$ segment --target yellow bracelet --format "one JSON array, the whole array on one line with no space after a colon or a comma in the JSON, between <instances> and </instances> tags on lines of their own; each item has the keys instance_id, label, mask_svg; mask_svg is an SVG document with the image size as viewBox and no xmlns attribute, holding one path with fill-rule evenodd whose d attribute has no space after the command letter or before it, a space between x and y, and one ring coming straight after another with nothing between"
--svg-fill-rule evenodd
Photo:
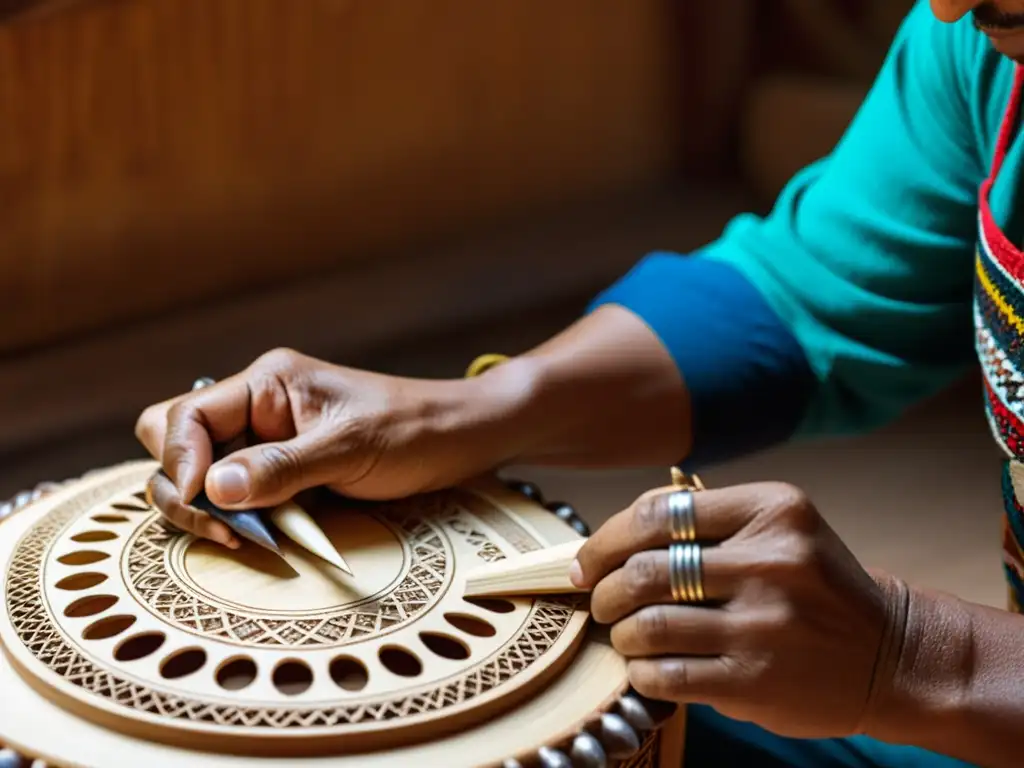
<instances>
[{"instance_id":1,"label":"yellow bracelet","mask_svg":"<svg viewBox=\"0 0 1024 768\"><path fill-rule=\"evenodd\" d=\"M466 372L465 377L470 378L478 376L490 369L508 360L509 356L498 354L485 354L478 357L471 363Z\"/></svg>"}]
</instances>

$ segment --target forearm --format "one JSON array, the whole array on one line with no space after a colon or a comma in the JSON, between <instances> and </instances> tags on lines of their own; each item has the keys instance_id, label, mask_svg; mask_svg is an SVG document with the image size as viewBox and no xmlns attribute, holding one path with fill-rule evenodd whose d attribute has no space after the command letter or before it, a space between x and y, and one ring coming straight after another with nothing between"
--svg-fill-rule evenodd
<instances>
[{"instance_id":1,"label":"forearm","mask_svg":"<svg viewBox=\"0 0 1024 768\"><path fill-rule=\"evenodd\" d=\"M501 418L490 418L491 436L508 449L503 460L585 467L620 466L683 463L690 468L740 455L783 441L795 430L816 383L799 344L754 286L732 267L695 256L653 253L594 302L593 311L566 331L538 347L483 375L475 386L479 398L497 401Z\"/></svg>"},{"instance_id":2,"label":"forearm","mask_svg":"<svg viewBox=\"0 0 1024 768\"><path fill-rule=\"evenodd\" d=\"M889 743L910 744L988 768L1014 768L1020 765L1024 748L1024 616L963 601L953 596L922 590L910 590L904 640L892 678L880 681L882 688L867 719L867 733Z\"/></svg>"},{"instance_id":3,"label":"forearm","mask_svg":"<svg viewBox=\"0 0 1024 768\"><path fill-rule=\"evenodd\" d=\"M690 453L692 437L689 393L679 370L661 340L638 316L619 306L602 307L534 349L481 376L481 385L511 394L516 389L527 396L520 398L506 429L515 434L516 455L507 458L516 463L587 467L674 464Z\"/></svg>"}]
</instances>

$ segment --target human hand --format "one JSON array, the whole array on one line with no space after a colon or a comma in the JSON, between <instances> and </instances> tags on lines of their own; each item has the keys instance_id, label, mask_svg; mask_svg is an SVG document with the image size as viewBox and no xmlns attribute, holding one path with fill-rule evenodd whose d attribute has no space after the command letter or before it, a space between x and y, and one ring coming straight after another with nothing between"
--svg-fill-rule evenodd
<instances>
[{"instance_id":1,"label":"human hand","mask_svg":"<svg viewBox=\"0 0 1024 768\"><path fill-rule=\"evenodd\" d=\"M289 350L277 350L263 356L244 371L212 385L147 408L137 421L136 436L165 471L151 479L149 490L156 505L179 528L232 547L239 544L226 526L188 504L204 489L211 502L227 511L274 506L309 488L323 485L353 498L376 499L395 498L447 486L501 464L515 445L507 436L483 429L507 404L500 389L480 387L474 380L435 381L399 378L332 365ZM260 442L215 461L214 446L229 443L250 433Z\"/></svg>"},{"instance_id":2,"label":"human hand","mask_svg":"<svg viewBox=\"0 0 1024 768\"><path fill-rule=\"evenodd\" d=\"M895 590L867 573L802 492L786 485L769 483L702 491L692 495L696 535L701 543L704 604L680 604L673 599L668 548L672 540L668 500L678 489L653 490L610 519L581 547L573 575L578 586L592 589L591 612L597 622L611 625L611 643L628 659L630 681L641 694L655 699L706 704L733 719L753 722L780 735L802 738L840 737L858 732L870 706L877 663L893 646Z\"/></svg>"}]
</instances>

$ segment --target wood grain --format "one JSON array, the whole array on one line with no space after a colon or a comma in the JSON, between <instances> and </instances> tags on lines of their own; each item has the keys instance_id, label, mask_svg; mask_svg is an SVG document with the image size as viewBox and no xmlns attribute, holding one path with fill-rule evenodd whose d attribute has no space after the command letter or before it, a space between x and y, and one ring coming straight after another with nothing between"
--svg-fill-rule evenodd
<instances>
[{"instance_id":1,"label":"wood grain","mask_svg":"<svg viewBox=\"0 0 1024 768\"><path fill-rule=\"evenodd\" d=\"M466 574L464 593L465 597L528 596L550 594L570 594L588 591L577 588L570 579L569 572L585 540L580 539L563 544L478 566Z\"/></svg>"},{"instance_id":2,"label":"wood grain","mask_svg":"<svg viewBox=\"0 0 1024 768\"><path fill-rule=\"evenodd\" d=\"M131 425L145 406L186 390L199 374L220 378L241 370L260 354L278 346L290 346L312 355L348 364L388 345L501 317L516 316L569 298L575 303L615 279L651 248L670 248L685 252L713 238L744 201L735 191L704 188L690 192L664 191L564 209L560 214L408 254L402 259L374 262L232 300L214 302L37 351L30 355L0 356L0 483L14 481L18 487L35 480L35 470L24 465L35 450L46 452L46 479L87 468L95 459L88 455L85 467L60 469L51 463L77 438L118 423L130 439ZM440 375L461 375L463 363ZM467 360L481 350L466 350Z\"/></svg>"},{"instance_id":3,"label":"wood grain","mask_svg":"<svg viewBox=\"0 0 1024 768\"><path fill-rule=\"evenodd\" d=\"M671 175L679 151L678 68L672 0L493 0L86 0L40 16L30 14L0 26L0 290L0 351L21 348L210 299L317 274L340 264L379 259L386 249L414 249L423 242L514 214L547 208L586 196Z\"/></svg>"},{"instance_id":4,"label":"wood grain","mask_svg":"<svg viewBox=\"0 0 1024 768\"><path fill-rule=\"evenodd\" d=\"M7 597L7 611L0 614L0 680L9 696L0 697L0 738L26 755L44 758L56 765L106 766L117 753L119 764L176 767L200 761L216 766L289 764L279 758L305 755L309 766L434 765L488 766L562 744L603 713L612 711L626 687L626 661L612 650L605 631L583 632L585 614L565 606L508 600L496 610L465 602L443 584L442 570L458 581L460 567L494 544L522 552L576 535L549 512L485 477L463 486L457 498L433 507L429 497L398 502L402 509L372 508L364 514L392 524L354 547L368 562L359 572L383 571L362 584L346 582L351 594L308 567L292 579L267 575L279 562L254 548L250 559L172 534L154 523L140 491L154 464L134 462L105 469L74 483L9 519L0 543L0 589ZM367 672L360 690L344 690L329 669L340 652L359 659ZM419 671L392 674L377 659L385 648L405 646L422 658ZM166 569L175 569L174 583L214 610L195 612L164 602ZM473 683L468 678L519 637L525 648L498 666L523 666L515 675L495 671ZM452 632L469 655L457 658L425 645L423 630ZM283 663L305 663L311 681L302 689L284 688L276 673ZM362 621L337 624L352 636L323 636L324 611L357 611ZM253 669L244 685L225 686L220 671L241 658ZM122 551L154 552L163 567L132 569ZM135 638L157 634L165 641L138 655L118 653ZM167 670L183 650L204 651L197 665L170 675ZM360 513L322 510L343 537ZM400 600L406 609L375 626L364 621L385 611L389 599ZM423 560L420 587L409 591L409 556ZM406 696L414 697L384 717L376 717L373 707ZM47 594L53 613L20 608ZM210 621L224 611L249 614L247 621ZM71 557L86 540L92 554L107 554L105 559ZM403 582L381 588L369 582L386 578L394 570ZM422 542L409 550L394 540L407 534ZM316 595L323 604L297 605L287 592L307 600ZM70 665L66 659L87 647L88 659ZM321 722L314 715L326 707L331 716ZM242 720L228 714L239 707L247 714ZM113 625L121 617L133 620L117 630ZM25 643L26 621L35 640ZM437 696L419 694L433 684ZM386 740L371 745L373 731ZM446 527L442 537L428 529ZM27 722L16 713L32 711ZM88 671L99 664L102 677Z\"/></svg>"}]
</instances>

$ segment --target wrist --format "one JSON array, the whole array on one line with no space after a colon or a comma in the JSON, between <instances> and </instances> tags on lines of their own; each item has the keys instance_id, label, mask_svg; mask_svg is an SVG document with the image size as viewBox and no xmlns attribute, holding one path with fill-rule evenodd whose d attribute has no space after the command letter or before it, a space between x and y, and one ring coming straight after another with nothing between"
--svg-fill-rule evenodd
<instances>
[{"instance_id":1,"label":"wrist","mask_svg":"<svg viewBox=\"0 0 1024 768\"><path fill-rule=\"evenodd\" d=\"M514 461L527 450L532 434L526 419L535 396L538 373L532 361L513 358L477 375L461 379L428 382L428 396L419 400L421 412L415 421L419 426L418 442L428 451L439 451L457 458L456 464L463 467L459 474L465 476L494 469Z\"/></svg>"},{"instance_id":2,"label":"wrist","mask_svg":"<svg viewBox=\"0 0 1024 768\"><path fill-rule=\"evenodd\" d=\"M972 665L972 625L970 614L956 600L918 590L909 590L903 585L901 610L906 611L901 637L893 638L891 663L887 664L880 660L866 714L864 733L885 742L922 745L934 743L939 731L956 720L962 711L962 703L969 691ZM888 594L898 600L899 589L890 585Z\"/></svg>"},{"instance_id":3,"label":"wrist","mask_svg":"<svg viewBox=\"0 0 1024 768\"><path fill-rule=\"evenodd\" d=\"M688 455L691 439L689 394L673 359L656 335L636 315L618 307L604 307L590 314L550 340L520 356L510 358L466 380L446 383L437 423L441 431L458 435L466 450L477 450L495 466L513 463L595 468L676 464Z\"/></svg>"}]
</instances>

